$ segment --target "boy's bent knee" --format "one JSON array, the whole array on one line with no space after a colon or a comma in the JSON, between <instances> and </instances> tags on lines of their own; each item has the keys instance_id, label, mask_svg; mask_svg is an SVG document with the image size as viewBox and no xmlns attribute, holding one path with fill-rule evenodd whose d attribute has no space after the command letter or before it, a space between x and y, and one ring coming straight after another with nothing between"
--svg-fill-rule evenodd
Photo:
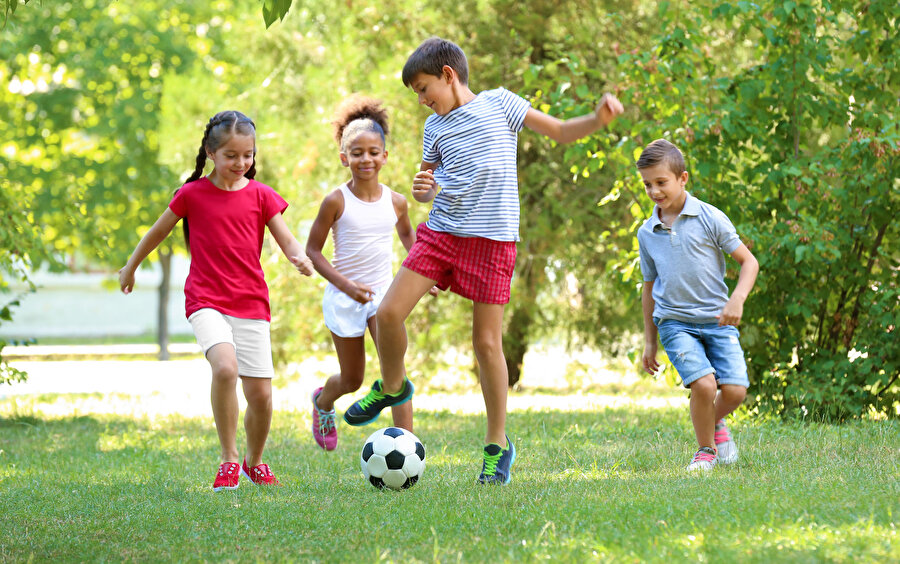
<instances>
[{"instance_id":1,"label":"boy's bent knee","mask_svg":"<svg viewBox=\"0 0 900 564\"><path fill-rule=\"evenodd\" d=\"M726 384L721 386L721 393L729 402L736 403L741 403L745 400L747 393L747 388L739 385L730 385Z\"/></svg>"},{"instance_id":2,"label":"boy's bent knee","mask_svg":"<svg viewBox=\"0 0 900 564\"><path fill-rule=\"evenodd\" d=\"M382 302L377 311L375 317L377 327L382 328L393 326L402 325L405 320L400 311L397 310Z\"/></svg>"},{"instance_id":3,"label":"boy's bent knee","mask_svg":"<svg viewBox=\"0 0 900 564\"><path fill-rule=\"evenodd\" d=\"M714 375L711 373L697 379L690 384L689 388L694 395L703 396L709 396L710 398L714 398L717 391L717 384Z\"/></svg>"}]
</instances>

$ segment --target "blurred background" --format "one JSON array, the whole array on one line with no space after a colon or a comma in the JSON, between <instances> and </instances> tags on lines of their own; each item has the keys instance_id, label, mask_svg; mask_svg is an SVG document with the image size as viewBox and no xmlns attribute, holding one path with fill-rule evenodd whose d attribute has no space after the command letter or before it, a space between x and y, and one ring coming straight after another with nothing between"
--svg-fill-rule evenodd
<instances>
[{"instance_id":1,"label":"blurred background","mask_svg":"<svg viewBox=\"0 0 900 564\"><path fill-rule=\"evenodd\" d=\"M157 342L163 359L173 342L192 342L181 295L188 261L179 229L150 256L131 296L118 292L116 273L190 171L208 118L220 110L239 109L258 124L258 179L274 188L291 203L284 216L302 243L324 195L346 179L330 124L336 104L355 91L381 99L390 113L389 159L380 180L406 195L420 159L422 126L429 113L399 79L404 60L423 39L435 34L456 41L468 54L473 92L504 86L561 119L590 112L605 91L617 93L627 110L608 130L564 147L527 130L520 133L521 242L504 337L511 385L517 384L528 351L591 351L587 372L598 362L634 376L641 352L640 278L635 233L652 209L633 167L641 146L663 136L679 145L688 159L691 193L726 211L761 264L760 279L745 308L742 337L751 368L751 408L780 415L814 412L829 420L873 413L896 418L900 410L898 322L900 251L896 225L900 188L897 109L900 84L897 1L719 3L715 2L459 0L455 3L358 1L90 1L5 2L6 23L0 31L0 268L0 345L107 342ZM268 240L262 256L271 293L274 353L280 366L331 353L331 339L321 320L322 277L301 278ZM411 373L427 376L453 368L477 381L470 343L470 303L447 294L423 300L409 321ZM0 359L0 382L24 376ZM413 224L426 219L428 208L410 200ZM664 375L673 385L678 378L670 368ZM731 262L728 284L737 278Z\"/></svg>"}]
</instances>

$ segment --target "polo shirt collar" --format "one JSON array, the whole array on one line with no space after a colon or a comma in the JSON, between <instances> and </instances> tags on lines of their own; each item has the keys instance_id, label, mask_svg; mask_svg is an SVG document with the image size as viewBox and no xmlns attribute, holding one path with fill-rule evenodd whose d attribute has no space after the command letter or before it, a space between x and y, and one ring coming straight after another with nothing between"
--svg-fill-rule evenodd
<instances>
[{"instance_id":1,"label":"polo shirt collar","mask_svg":"<svg viewBox=\"0 0 900 564\"><path fill-rule=\"evenodd\" d=\"M683 215L692 216L698 216L701 212L701 208L699 200L698 200L689 194L691 193L685 192L686 198L684 205L679 217ZM658 206L654 205L652 212L652 217L650 226L652 230L658 225L662 225L662 221L659 219Z\"/></svg>"}]
</instances>

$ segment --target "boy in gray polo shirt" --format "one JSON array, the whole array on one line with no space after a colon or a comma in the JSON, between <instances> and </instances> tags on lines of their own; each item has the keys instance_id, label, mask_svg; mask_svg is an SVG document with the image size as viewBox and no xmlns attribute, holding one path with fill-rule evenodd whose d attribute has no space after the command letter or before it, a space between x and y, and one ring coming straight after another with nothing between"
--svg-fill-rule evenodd
<instances>
[{"instance_id":1,"label":"boy in gray polo shirt","mask_svg":"<svg viewBox=\"0 0 900 564\"><path fill-rule=\"evenodd\" d=\"M690 389L690 413L699 447L687 470L710 470L718 463L729 464L737 460L737 450L724 419L744 401L749 382L738 330L744 303L755 282L759 267L757 260L739 238L730 220L718 209L693 197L684 190L688 177L681 151L668 141L660 139L648 144L636 163L647 193L655 204L652 215L638 230L641 269L643 277L642 302L645 344L642 362L645 370L653 375L661 367L657 360L657 332L670 361L678 372L685 387ZM730 297L725 282L725 252L741 264L738 282Z\"/></svg>"}]
</instances>

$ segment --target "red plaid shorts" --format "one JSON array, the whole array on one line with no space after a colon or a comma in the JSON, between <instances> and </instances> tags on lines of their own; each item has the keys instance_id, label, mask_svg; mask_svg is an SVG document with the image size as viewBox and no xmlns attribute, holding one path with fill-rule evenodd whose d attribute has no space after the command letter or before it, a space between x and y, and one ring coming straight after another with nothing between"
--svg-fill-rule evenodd
<instances>
[{"instance_id":1,"label":"red plaid shorts","mask_svg":"<svg viewBox=\"0 0 900 564\"><path fill-rule=\"evenodd\" d=\"M402 266L410 270L435 281L437 286L443 290L449 289L454 293L478 303L505 304L509 302L511 281L516 257L516 243L499 241L478 237L462 237L432 230L422 223L417 228L417 238Z\"/></svg>"}]
</instances>

